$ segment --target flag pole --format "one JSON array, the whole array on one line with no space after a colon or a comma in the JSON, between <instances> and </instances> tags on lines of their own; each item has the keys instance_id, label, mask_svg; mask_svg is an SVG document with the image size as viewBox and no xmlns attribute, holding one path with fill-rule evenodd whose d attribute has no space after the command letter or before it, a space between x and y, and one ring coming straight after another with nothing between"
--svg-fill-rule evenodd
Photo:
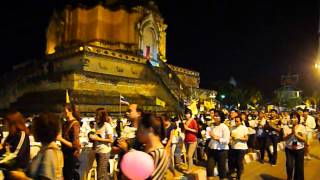
<instances>
[{"instance_id":1,"label":"flag pole","mask_svg":"<svg viewBox=\"0 0 320 180\"><path fill-rule=\"evenodd\" d=\"M121 121L121 95L120 93L119 100L119 117Z\"/></svg>"},{"instance_id":2,"label":"flag pole","mask_svg":"<svg viewBox=\"0 0 320 180\"><path fill-rule=\"evenodd\" d=\"M156 99L156 104L155 102L156 106L155 108L156 114L155 114L157 117L157 96Z\"/></svg>"}]
</instances>

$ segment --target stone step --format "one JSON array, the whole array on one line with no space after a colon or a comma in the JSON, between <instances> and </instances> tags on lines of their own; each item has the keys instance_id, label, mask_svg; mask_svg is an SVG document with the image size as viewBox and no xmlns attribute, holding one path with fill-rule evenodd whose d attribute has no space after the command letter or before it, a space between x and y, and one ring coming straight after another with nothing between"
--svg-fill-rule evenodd
<instances>
[{"instance_id":1,"label":"stone step","mask_svg":"<svg viewBox=\"0 0 320 180\"><path fill-rule=\"evenodd\" d=\"M253 161L259 160L260 158L260 153L261 152L257 151L252 153L247 153L244 158L245 163L249 163ZM285 142L281 142L277 144L277 150L279 151L284 150L285 146ZM269 146L269 147L272 153L273 148L271 147L273 146Z\"/></svg>"}]
</instances>

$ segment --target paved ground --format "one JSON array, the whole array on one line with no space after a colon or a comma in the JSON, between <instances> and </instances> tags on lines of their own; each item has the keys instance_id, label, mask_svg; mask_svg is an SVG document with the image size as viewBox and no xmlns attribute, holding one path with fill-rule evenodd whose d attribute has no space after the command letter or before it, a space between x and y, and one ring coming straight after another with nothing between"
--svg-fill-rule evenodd
<instances>
[{"instance_id":1,"label":"paved ground","mask_svg":"<svg viewBox=\"0 0 320 180\"><path fill-rule=\"evenodd\" d=\"M270 164L266 163L262 164L256 161L252 162L248 164L245 164L245 168L244 173L242 177L243 180L286 180L285 158L285 154L284 151L279 151L278 154L278 162L277 166L273 167ZM312 148L311 152L313 159L311 160L305 160L305 180L316 180L320 179L320 143L317 141L315 141ZM200 172L206 170L202 167L197 166L193 170L194 173ZM184 177L178 179L195 179L190 177L188 178ZM173 178L169 173L168 179L173 179ZM199 179L200 180L205 180L202 175ZM211 179L217 180L220 178L216 177L215 177ZM176 173L182 176L183 176L183 174L179 172Z\"/></svg>"},{"instance_id":2,"label":"paved ground","mask_svg":"<svg viewBox=\"0 0 320 180\"><path fill-rule=\"evenodd\" d=\"M277 166L273 167L269 164L268 163L262 164L258 162L253 162L245 165L245 170L242 179L247 180L284 180L286 179L285 158L285 153L282 151L279 152L278 162ZM305 180L315 180L320 179L320 145L319 143L315 141L313 145L313 150L312 148L311 152L313 159L311 160L305 160L304 165L305 163Z\"/></svg>"}]
</instances>

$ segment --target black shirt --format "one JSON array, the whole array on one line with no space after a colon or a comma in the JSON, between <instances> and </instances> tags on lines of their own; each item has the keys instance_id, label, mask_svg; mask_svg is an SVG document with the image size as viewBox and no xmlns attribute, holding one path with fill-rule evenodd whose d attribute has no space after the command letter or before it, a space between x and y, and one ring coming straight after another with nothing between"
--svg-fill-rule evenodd
<instances>
[{"instance_id":1,"label":"black shirt","mask_svg":"<svg viewBox=\"0 0 320 180\"><path fill-rule=\"evenodd\" d=\"M17 155L16 160L14 166L15 169L23 169L27 168L28 165L30 160L30 144L29 137L26 133L24 140L20 149ZM17 133L13 135L9 135L5 140L3 149L0 150L0 154L1 156L5 154L6 153L5 146L7 144L11 145L10 146L10 152L13 153L14 153L18 145L22 134L21 132L17 132Z\"/></svg>"},{"instance_id":2,"label":"black shirt","mask_svg":"<svg viewBox=\"0 0 320 180\"><path fill-rule=\"evenodd\" d=\"M172 122L168 128L165 128L165 139L166 137L168 141L170 139L171 131L175 130L176 128L177 130L177 126L173 123Z\"/></svg>"}]
</instances>

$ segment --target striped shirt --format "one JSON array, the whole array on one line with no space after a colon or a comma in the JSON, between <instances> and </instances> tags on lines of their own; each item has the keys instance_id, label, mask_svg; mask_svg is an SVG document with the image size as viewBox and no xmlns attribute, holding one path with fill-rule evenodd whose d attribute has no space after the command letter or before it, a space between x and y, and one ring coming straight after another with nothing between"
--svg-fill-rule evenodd
<instances>
[{"instance_id":1,"label":"striped shirt","mask_svg":"<svg viewBox=\"0 0 320 180\"><path fill-rule=\"evenodd\" d=\"M164 177L169 167L169 157L165 149L164 148L160 148L150 152L149 153L152 157L154 161L155 169L151 176L151 179L154 180L160 180L164 179Z\"/></svg>"}]
</instances>

